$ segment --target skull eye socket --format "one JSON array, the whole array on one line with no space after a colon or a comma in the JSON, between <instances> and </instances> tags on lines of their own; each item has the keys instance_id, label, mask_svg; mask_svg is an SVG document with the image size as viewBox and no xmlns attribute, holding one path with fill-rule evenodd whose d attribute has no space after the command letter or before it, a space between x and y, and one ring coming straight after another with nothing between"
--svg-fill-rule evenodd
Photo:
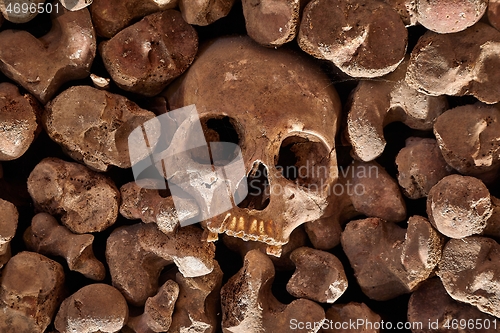
<instances>
[{"instance_id":1,"label":"skull eye socket","mask_svg":"<svg viewBox=\"0 0 500 333\"><path fill-rule=\"evenodd\" d=\"M222 117L205 117L200 119L204 136L208 146L209 154L206 154L206 147L202 147L191 150L191 158L198 163L205 164L222 165L231 161L236 157L238 153L237 149L228 149L229 146L217 145L217 149L212 149L210 142L228 142L238 145L241 140L235 125L237 121L227 116Z\"/></svg>"},{"instance_id":2,"label":"skull eye socket","mask_svg":"<svg viewBox=\"0 0 500 333\"><path fill-rule=\"evenodd\" d=\"M320 190L328 185L330 170L330 152L326 146L321 142L311 141L307 138L296 136L291 136L282 141L278 156L276 156L275 164L277 169L281 172L284 178L294 182L298 185L306 188L310 190Z\"/></svg>"}]
</instances>

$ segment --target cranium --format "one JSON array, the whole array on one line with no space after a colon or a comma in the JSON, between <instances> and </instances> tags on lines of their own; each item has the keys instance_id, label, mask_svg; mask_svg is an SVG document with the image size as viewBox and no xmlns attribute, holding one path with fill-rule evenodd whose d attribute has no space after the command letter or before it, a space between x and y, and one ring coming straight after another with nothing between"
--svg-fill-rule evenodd
<instances>
[{"instance_id":1,"label":"cranium","mask_svg":"<svg viewBox=\"0 0 500 333\"><path fill-rule=\"evenodd\" d=\"M268 243L268 254L280 255L281 246L287 243L290 233L301 224L324 216L330 186L336 182L338 173L334 142L341 108L337 93L325 74L310 59L283 49L276 50L263 48L245 37L228 37L215 40L204 48L186 74L171 86L165 93L171 110L195 104L203 130L196 132L196 121L184 120L176 131L169 148L177 157L170 161L168 167L175 172L175 176L167 173L166 177L196 199L205 217L202 224L208 230L207 240L215 240L220 232L247 240L255 240ZM231 153L241 153L247 176L234 178L239 170L235 163L226 165L224 178L206 172L210 157L191 145L201 132L211 146L212 161L232 160L234 156L226 156L228 149L219 149L215 142L231 142L238 148ZM243 189L248 189L248 195L239 203L234 198L230 209L214 217L210 211L213 207L222 205L224 191L228 188L237 195ZM219 183L226 183L219 192L212 190Z\"/></svg>"}]
</instances>

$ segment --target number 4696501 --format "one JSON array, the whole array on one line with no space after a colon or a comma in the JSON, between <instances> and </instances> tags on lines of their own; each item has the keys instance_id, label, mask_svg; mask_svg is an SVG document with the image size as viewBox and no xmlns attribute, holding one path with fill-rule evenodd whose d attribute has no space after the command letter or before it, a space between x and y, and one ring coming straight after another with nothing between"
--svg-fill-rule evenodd
<instances>
[{"instance_id":1,"label":"number 4696501","mask_svg":"<svg viewBox=\"0 0 500 333\"><path fill-rule=\"evenodd\" d=\"M459 319L461 320L455 319L448 320L444 323L443 327L447 329L455 330L460 329L472 329L476 330L485 329L497 329L497 322L495 319L489 320L491 319L483 319L477 318L479 319Z\"/></svg>"},{"instance_id":2,"label":"number 4696501","mask_svg":"<svg viewBox=\"0 0 500 333\"><path fill-rule=\"evenodd\" d=\"M53 4L49 2L45 4L43 3L31 3L29 4L24 2L23 4L18 3L14 3L10 2L6 7L5 12L9 14L25 14L29 13L33 14L38 13L38 14L45 13L52 13L52 11L59 12L59 3Z\"/></svg>"}]
</instances>

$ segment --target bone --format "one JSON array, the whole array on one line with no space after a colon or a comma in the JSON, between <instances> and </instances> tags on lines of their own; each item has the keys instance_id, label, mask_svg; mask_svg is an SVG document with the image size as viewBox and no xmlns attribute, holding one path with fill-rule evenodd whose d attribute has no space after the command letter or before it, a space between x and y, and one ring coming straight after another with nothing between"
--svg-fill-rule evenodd
<instances>
[{"instance_id":1,"label":"bone","mask_svg":"<svg viewBox=\"0 0 500 333\"><path fill-rule=\"evenodd\" d=\"M88 77L90 68L96 53L96 44L95 35L88 9L73 12L65 10L57 1L59 11L54 9L51 15L52 23L52 29L45 35L38 39L26 31L6 30L0 32L0 45L5 45L0 50L0 70L8 77L22 86L37 98L42 104L46 104L56 93L63 84L70 81ZM39 62L46 65L37 65Z\"/></svg>"},{"instance_id":2,"label":"bone","mask_svg":"<svg viewBox=\"0 0 500 333\"><path fill-rule=\"evenodd\" d=\"M29 94L21 95L18 89L15 85L5 82L0 84L0 161L7 161L16 159L20 157L26 152L41 129L38 125L37 119L41 112L41 108L35 98Z\"/></svg>"},{"instance_id":3,"label":"bone","mask_svg":"<svg viewBox=\"0 0 500 333\"><path fill-rule=\"evenodd\" d=\"M111 39L100 44L99 48L104 64L112 79L121 89L150 97L158 94L174 79L183 73L193 61L198 49L198 39L196 31L182 19L180 12L173 10L168 10L146 16L140 21L121 31Z\"/></svg>"},{"instance_id":4,"label":"bone","mask_svg":"<svg viewBox=\"0 0 500 333\"><path fill-rule=\"evenodd\" d=\"M130 318L126 325L134 332L141 333L163 332L168 331L171 325L174 308L179 295L179 285L172 280L169 280L163 284L156 295L147 299L145 304L144 313L137 317Z\"/></svg>"},{"instance_id":5,"label":"bone","mask_svg":"<svg viewBox=\"0 0 500 333\"><path fill-rule=\"evenodd\" d=\"M269 245L267 252L279 257L281 246L287 243L291 232L301 224L321 217L327 204L327 187L338 179L334 139L340 113L340 104L337 93L329 81L314 63L304 55L281 49L275 50L262 47L247 37L226 37L217 39L198 53L198 57L179 81L169 87L164 94L172 110L193 104L198 106L197 111L203 125L208 131L211 120L228 131L233 127L241 151L242 161L249 176L247 180L267 175L267 181L253 180L264 187L259 195L252 192L237 206L231 204L232 208L212 218L221 206L217 201L205 198L220 199L234 194L245 173L231 170L234 178L223 182L220 176L216 182L195 188L180 180L196 178L201 183L207 182L199 177L203 165L193 159L191 155L180 152L188 150L186 136L193 138L198 134L191 130L188 121L183 122L171 141L171 153L179 153L179 158L169 164L169 168L177 173L174 182L197 201L208 234L207 239L214 241L222 233L248 240L259 241ZM314 166L314 173L292 180L282 176L282 169L290 167L295 170ZM224 193L215 195L203 192L215 189ZM283 164L283 168L276 168L276 161ZM282 110L287 110L288 117L283 117ZM289 160L296 160L295 164L287 165ZM318 156L329 156L318 161ZM255 105L268 105L257 109ZM231 193L227 193L229 180ZM280 154L285 156L280 161ZM240 97L231 98L236 94Z\"/></svg>"},{"instance_id":6,"label":"bone","mask_svg":"<svg viewBox=\"0 0 500 333\"><path fill-rule=\"evenodd\" d=\"M175 233L164 234L153 224L138 224L118 228L114 230L108 238L106 249L106 257L113 285L122 292L129 303L138 306L144 305L148 297L154 296L158 289L158 280L161 270L166 266L174 263L185 277L195 277L209 274L214 268L214 257L215 245L201 241L202 230L192 226L181 228Z\"/></svg>"},{"instance_id":7,"label":"bone","mask_svg":"<svg viewBox=\"0 0 500 333\"><path fill-rule=\"evenodd\" d=\"M398 13L390 6L382 2L344 0L340 1L328 0L313 0L305 7L298 35L298 43L302 50L317 58L329 60L343 72L353 77L379 77L394 71L404 58L407 45L407 31Z\"/></svg>"},{"instance_id":8,"label":"bone","mask_svg":"<svg viewBox=\"0 0 500 333\"><path fill-rule=\"evenodd\" d=\"M98 283L85 286L63 301L56 316L54 324L59 333L70 333L74 332L85 333L118 332L124 325L128 318L128 306L122 294L115 288L106 284Z\"/></svg>"},{"instance_id":9,"label":"bone","mask_svg":"<svg viewBox=\"0 0 500 333\"><path fill-rule=\"evenodd\" d=\"M156 223L159 230L165 233L169 233L175 231L179 225L179 219L184 220L195 217L199 214L199 209L194 200L190 199L186 199L183 205L179 205L184 209L180 211L175 206L172 196L164 197L161 196L159 190L141 187L137 182L131 182L121 186L120 191L122 200L120 206L120 211L121 215L128 219L140 219L145 223ZM141 180L144 185L145 180ZM181 201L181 198L176 199Z\"/></svg>"},{"instance_id":10,"label":"bone","mask_svg":"<svg viewBox=\"0 0 500 333\"><path fill-rule=\"evenodd\" d=\"M94 0L90 8L93 22L97 33L101 36L107 38L111 38L121 30L134 22L147 15L164 10L175 8L177 5L177 0L165 0L161 1L153 0Z\"/></svg>"},{"instance_id":11,"label":"bone","mask_svg":"<svg viewBox=\"0 0 500 333\"><path fill-rule=\"evenodd\" d=\"M202 0L198 1L184 0L179 0L179 7L183 17L186 22L192 25L205 26L210 24L228 15L231 10L235 0Z\"/></svg>"},{"instance_id":12,"label":"bone","mask_svg":"<svg viewBox=\"0 0 500 333\"><path fill-rule=\"evenodd\" d=\"M386 145L383 130L387 124L398 121L402 122L411 128L421 130L431 130L435 120L440 115L448 108L447 100L444 96L438 97L428 96L415 90L405 82L405 74L409 65L407 58L394 72L380 80L364 80L359 82L357 87L351 94L348 105L347 128L346 135L353 148L353 153L356 158L363 161L370 161L375 159L383 153Z\"/></svg>"},{"instance_id":13,"label":"bone","mask_svg":"<svg viewBox=\"0 0 500 333\"><path fill-rule=\"evenodd\" d=\"M30 21L37 16L39 12L38 8L39 4L44 4L45 0L23 0L19 1L7 0L0 0L0 11L4 18L9 21L13 23L25 23Z\"/></svg>"},{"instance_id":14,"label":"bone","mask_svg":"<svg viewBox=\"0 0 500 333\"><path fill-rule=\"evenodd\" d=\"M485 23L479 22L472 27L460 32L451 34L440 34L430 31L426 32L418 41L411 54L410 62L406 76L406 81L411 87L429 95L436 96L445 94L455 96L472 95L484 103L493 104L500 101L500 91L495 88L500 82L500 61L497 57L500 39L500 32Z\"/></svg>"},{"instance_id":15,"label":"bone","mask_svg":"<svg viewBox=\"0 0 500 333\"><path fill-rule=\"evenodd\" d=\"M406 217L406 208L403 197L395 180L377 162L364 162L354 161L347 166L340 168L338 183L331 190L331 206L326 210L333 215L305 224L305 229L314 247L321 250L328 250L340 244L341 225L353 218L360 215L381 218L390 222L402 222Z\"/></svg>"},{"instance_id":16,"label":"bone","mask_svg":"<svg viewBox=\"0 0 500 333\"><path fill-rule=\"evenodd\" d=\"M431 189L438 181L452 173L453 169L447 164L442 155L436 140L425 138L411 137L406 140L406 146L400 150L396 158L396 162L398 169L398 183L403 189L405 196L411 199L417 199L427 197Z\"/></svg>"},{"instance_id":17,"label":"bone","mask_svg":"<svg viewBox=\"0 0 500 333\"><path fill-rule=\"evenodd\" d=\"M478 103L479 104L461 106L452 109L438 117L434 126L434 133L443 156L445 160L448 164L459 172L465 175L474 176L488 183L497 178L497 173L500 168L500 158L498 152L500 151L499 136L500 125L499 108L492 106L488 106Z\"/></svg>"},{"instance_id":18,"label":"bone","mask_svg":"<svg viewBox=\"0 0 500 333\"><path fill-rule=\"evenodd\" d=\"M417 323L422 323L421 328L415 327L412 329L412 333L443 333L450 332L450 328L453 324L452 320L457 322L461 332L468 333L480 332L490 333L497 332L494 322L498 320L494 317L486 314L471 305L456 301L448 295L439 278L432 278L422 284L411 296L408 305L408 322ZM478 323L485 323L485 325L472 326L462 325L466 322L471 319ZM435 326L431 328L430 322ZM489 320L490 325L486 324Z\"/></svg>"},{"instance_id":19,"label":"bone","mask_svg":"<svg viewBox=\"0 0 500 333\"><path fill-rule=\"evenodd\" d=\"M275 273L273 265L267 255L257 250L252 250L245 256L243 268L224 285L221 291L222 313L222 329L223 333L253 332L257 333L266 332L289 332L294 318L297 322L322 323L325 318L324 310L317 304L309 300L299 299L287 305L282 304L271 294L271 287ZM300 332L318 332L319 326L315 329L306 329L296 330ZM244 302L244 308L238 305Z\"/></svg>"},{"instance_id":20,"label":"bone","mask_svg":"<svg viewBox=\"0 0 500 333\"><path fill-rule=\"evenodd\" d=\"M19 214L17 208L11 203L0 198L0 212L2 212L0 215L0 269L7 263L11 256L11 251L10 244L15 235L17 229Z\"/></svg>"},{"instance_id":21,"label":"bone","mask_svg":"<svg viewBox=\"0 0 500 333\"><path fill-rule=\"evenodd\" d=\"M321 332L325 333L379 333L380 329L375 328L377 323L381 323L381 317L370 309L365 303L351 302L347 304L336 304L334 305L326 311L326 319L327 317L326 326L327 328ZM355 329L347 328L335 329L335 323L345 323L356 322L359 320L363 320L366 322L372 323L372 327L365 325L361 328L357 325Z\"/></svg>"},{"instance_id":22,"label":"bone","mask_svg":"<svg viewBox=\"0 0 500 333\"><path fill-rule=\"evenodd\" d=\"M461 239L452 239L445 245L437 274L440 278L448 294L455 300L473 305L483 312L496 317L500 317L499 280L500 272L497 264L500 259L500 245L493 240L485 237L474 236Z\"/></svg>"},{"instance_id":23,"label":"bone","mask_svg":"<svg viewBox=\"0 0 500 333\"><path fill-rule=\"evenodd\" d=\"M94 236L89 234L77 235L72 233L65 227L59 225L56 219L50 215L45 213L39 213L33 217L32 222L30 227L26 229L24 236L25 242L29 249L45 255L62 256L66 261L70 270L78 272L91 279L100 281L104 279L106 273L104 265L95 258L92 248Z\"/></svg>"},{"instance_id":24,"label":"bone","mask_svg":"<svg viewBox=\"0 0 500 333\"><path fill-rule=\"evenodd\" d=\"M290 235L289 242L282 247L280 257L273 256L269 256L275 266L276 270L280 271L295 270L295 264L290 259L290 254L296 249L305 246L307 242L307 235L303 228L300 227L295 229ZM240 254L243 259L247 253L252 250L257 249L266 254L267 245L263 243L254 241L245 241L239 238L226 235L223 235L222 240L229 249Z\"/></svg>"},{"instance_id":25,"label":"bone","mask_svg":"<svg viewBox=\"0 0 500 333\"><path fill-rule=\"evenodd\" d=\"M148 151L142 147L138 149L142 155L136 160L130 160L129 149L135 149L134 142L129 145L128 138L132 130L155 117L154 113L143 109L123 96L96 89L88 86L73 86L60 94L46 106L46 111L43 116L42 122L49 136L56 142L74 159L82 162L91 168L98 171L105 171L112 165L122 168L128 168L148 155ZM149 136L149 143L154 146L159 136L159 122L149 121L145 128ZM72 118L67 118L67 110L72 110Z\"/></svg>"},{"instance_id":26,"label":"bone","mask_svg":"<svg viewBox=\"0 0 500 333\"><path fill-rule=\"evenodd\" d=\"M416 5L418 22L428 29L441 34L454 33L462 31L478 22L484 14L488 6L488 0L445 0L438 1L418 0Z\"/></svg>"},{"instance_id":27,"label":"bone","mask_svg":"<svg viewBox=\"0 0 500 333\"><path fill-rule=\"evenodd\" d=\"M21 252L10 259L2 271L2 278L0 286L0 331L8 333L43 333L51 322L63 297L64 273L62 266L56 262L36 253L30 252Z\"/></svg>"},{"instance_id":28,"label":"bone","mask_svg":"<svg viewBox=\"0 0 500 333\"><path fill-rule=\"evenodd\" d=\"M103 231L115 223L118 215L120 197L118 189L110 179L79 164L65 161L55 158L45 158L32 171L28 179L28 190L38 210L57 216L61 216L61 223L74 233L82 234Z\"/></svg>"},{"instance_id":29,"label":"bone","mask_svg":"<svg viewBox=\"0 0 500 333\"><path fill-rule=\"evenodd\" d=\"M110 86L111 79L99 76L95 74L90 74L90 77L93 83L94 87L94 88L99 89L105 90L109 90Z\"/></svg>"},{"instance_id":30,"label":"bone","mask_svg":"<svg viewBox=\"0 0 500 333\"><path fill-rule=\"evenodd\" d=\"M347 224L341 239L342 247L349 260L357 281L365 295L374 300L382 301L391 299L414 290L432 274L441 257L441 250L444 242L443 238L430 224L424 217L414 216L408 220L408 229L406 230L392 223L388 223L378 218L371 218L352 221Z\"/></svg>"},{"instance_id":31,"label":"bone","mask_svg":"<svg viewBox=\"0 0 500 333\"><path fill-rule=\"evenodd\" d=\"M500 30L500 1L498 0L489 0L487 12L487 17L490 24L498 30Z\"/></svg>"},{"instance_id":32,"label":"bone","mask_svg":"<svg viewBox=\"0 0 500 333\"><path fill-rule=\"evenodd\" d=\"M261 0L257 1L253 0L242 0L243 12L245 19L247 34L254 40L263 46L272 47L278 47L293 40L297 34L299 22L299 16L301 9L301 5L306 3L304 0Z\"/></svg>"},{"instance_id":33,"label":"bone","mask_svg":"<svg viewBox=\"0 0 500 333\"><path fill-rule=\"evenodd\" d=\"M180 287L179 297L176 303L169 332L196 332L213 333L220 332L220 292L222 284L223 273L216 261L214 261L214 268L212 272L206 275L198 277L185 277L180 273L176 273L175 278Z\"/></svg>"},{"instance_id":34,"label":"bone","mask_svg":"<svg viewBox=\"0 0 500 333\"><path fill-rule=\"evenodd\" d=\"M94 0L60 0L62 5L68 10L73 11L77 11L87 7L91 5L93 1Z\"/></svg>"},{"instance_id":35,"label":"bone","mask_svg":"<svg viewBox=\"0 0 500 333\"><path fill-rule=\"evenodd\" d=\"M386 3L394 8L398 13L406 26L413 26L417 25L417 12L416 14L418 0L417 1L413 0L382 0Z\"/></svg>"},{"instance_id":36,"label":"bone","mask_svg":"<svg viewBox=\"0 0 500 333\"><path fill-rule=\"evenodd\" d=\"M482 234L495 237L500 239L500 200L490 195L489 191L483 182L476 178L467 176L457 175L450 175L439 181L431 190L427 199L427 212L430 221L436 229L440 231L445 236L458 239L473 235Z\"/></svg>"},{"instance_id":37,"label":"bone","mask_svg":"<svg viewBox=\"0 0 500 333\"><path fill-rule=\"evenodd\" d=\"M342 264L339 259L330 253L305 247L302 247L295 250L291 253L290 258L296 265L296 270L287 284L286 289L293 296L299 298L306 298L321 303L333 303L344 293L348 286L348 282Z\"/></svg>"}]
</instances>

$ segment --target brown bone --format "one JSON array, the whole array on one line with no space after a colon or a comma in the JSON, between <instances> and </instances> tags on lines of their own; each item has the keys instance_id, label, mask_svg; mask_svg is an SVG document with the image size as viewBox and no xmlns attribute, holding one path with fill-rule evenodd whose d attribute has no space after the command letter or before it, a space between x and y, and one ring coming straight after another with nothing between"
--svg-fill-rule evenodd
<instances>
[{"instance_id":1,"label":"brown bone","mask_svg":"<svg viewBox=\"0 0 500 333\"><path fill-rule=\"evenodd\" d=\"M94 0L90 8L94 25L97 33L106 38L112 38L115 34L135 21L147 15L164 10L174 8L177 4L177 0L166 0L162 1L150 0Z\"/></svg>"},{"instance_id":2,"label":"brown bone","mask_svg":"<svg viewBox=\"0 0 500 333\"><path fill-rule=\"evenodd\" d=\"M447 164L442 155L436 140L425 138L410 137L406 141L406 146L400 150L396 158L396 162L398 169L398 180L399 184L403 189L404 195L411 199L416 199L426 197L433 186L440 180L446 176L450 175L453 169Z\"/></svg>"},{"instance_id":3,"label":"brown bone","mask_svg":"<svg viewBox=\"0 0 500 333\"><path fill-rule=\"evenodd\" d=\"M23 155L27 150L41 129L38 125L38 118L41 113L41 109L35 98L28 94L21 95L18 89L15 85L8 83L0 83L0 161L6 161L16 159Z\"/></svg>"},{"instance_id":4,"label":"brown bone","mask_svg":"<svg viewBox=\"0 0 500 333\"><path fill-rule=\"evenodd\" d=\"M95 258L92 248L94 236L89 234L79 235L73 234L65 227L58 224L56 219L50 215L45 213L39 213L33 217L31 226L25 230L24 238L28 248L45 255L54 255L64 257L70 270L79 272L88 278L96 280L103 280L105 276L105 268L103 264Z\"/></svg>"},{"instance_id":5,"label":"brown bone","mask_svg":"<svg viewBox=\"0 0 500 333\"><path fill-rule=\"evenodd\" d=\"M202 229L192 226L182 227L176 232L164 234L153 224L139 224L118 228L114 230L108 238L106 249L106 258L109 267L113 285L122 292L129 303L137 306L144 305L148 297L155 295L158 288L158 279L161 271L165 266L175 263L181 273L186 277L195 277L205 275L213 271L215 246L211 243L201 242Z\"/></svg>"},{"instance_id":6,"label":"brown bone","mask_svg":"<svg viewBox=\"0 0 500 333\"><path fill-rule=\"evenodd\" d=\"M21 252L10 259L2 271L2 278L0 286L0 332L5 333L43 333L52 321L59 305L63 301L64 271L60 264L39 254L31 252Z\"/></svg>"},{"instance_id":7,"label":"brown bone","mask_svg":"<svg viewBox=\"0 0 500 333\"><path fill-rule=\"evenodd\" d=\"M140 21L121 31L111 39L100 44L99 48L104 64L112 79L121 89L151 97L158 94L174 79L183 73L193 61L198 49L198 39L196 31L182 19L180 12L173 10L168 10L148 15Z\"/></svg>"},{"instance_id":8,"label":"brown bone","mask_svg":"<svg viewBox=\"0 0 500 333\"><path fill-rule=\"evenodd\" d=\"M412 51L406 79L408 84L419 91L433 96L444 95L460 96L467 95L472 95L481 101L490 104L500 102L500 92L497 88L500 83L500 60L497 56L499 51L500 32L485 23L479 22L473 26L461 32L450 34L440 34L430 31L426 32L420 39Z\"/></svg>"},{"instance_id":9,"label":"brown bone","mask_svg":"<svg viewBox=\"0 0 500 333\"><path fill-rule=\"evenodd\" d=\"M19 215L17 210L15 206L11 203L0 198L0 264L1 269L7 262L11 256L10 242L14 237L16 232L18 221Z\"/></svg>"},{"instance_id":10,"label":"brown bone","mask_svg":"<svg viewBox=\"0 0 500 333\"><path fill-rule=\"evenodd\" d=\"M85 286L63 301L60 307L54 322L56 330L60 333L74 333L72 332L85 333L118 332L124 325L128 318L128 309L126 301L120 292L110 285L98 283Z\"/></svg>"},{"instance_id":11,"label":"brown bone","mask_svg":"<svg viewBox=\"0 0 500 333\"><path fill-rule=\"evenodd\" d=\"M45 158L33 169L28 179L28 190L37 208L52 215L61 215L61 223L74 233L89 233L102 231L115 223L117 218L120 198L119 192L112 180L77 163L68 162L55 158Z\"/></svg>"},{"instance_id":12,"label":"brown bone","mask_svg":"<svg viewBox=\"0 0 500 333\"><path fill-rule=\"evenodd\" d=\"M65 82L88 77L90 68L96 53L96 38L88 10L84 9L74 12L68 11L58 2L53 3L59 5L59 12L54 8L51 15L52 21L52 28L49 33L38 39L25 31L7 30L0 32L0 70L8 77L21 85L45 105Z\"/></svg>"},{"instance_id":13,"label":"brown bone","mask_svg":"<svg viewBox=\"0 0 500 333\"><path fill-rule=\"evenodd\" d=\"M351 94L348 105L347 126L346 136L353 147L353 152L356 158L363 161L370 161L380 156L385 148L386 142L384 138L383 130L386 125L393 122L399 121L414 129L425 130L431 129L437 117L447 109L448 105L445 97L432 97L416 91L405 82L405 75L407 71L408 63L406 59L394 72L379 80L362 80Z\"/></svg>"},{"instance_id":14,"label":"brown bone","mask_svg":"<svg viewBox=\"0 0 500 333\"><path fill-rule=\"evenodd\" d=\"M354 274L363 292L370 298L376 300L387 300L412 291L422 282L428 278L441 258L441 251L443 243L443 238L430 224L424 217L414 216L408 220L408 229L406 230L393 223L389 223L377 218L371 218L353 221L347 224L342 236L342 247L348 258L354 270Z\"/></svg>"},{"instance_id":15,"label":"brown bone","mask_svg":"<svg viewBox=\"0 0 500 333\"><path fill-rule=\"evenodd\" d=\"M317 304L309 300L299 299L287 305L282 304L271 294L271 287L275 272L272 262L267 255L257 250L252 250L246 254L243 268L226 283L221 290L222 312L222 332L227 333L237 333L252 332L256 333L273 332L279 333L284 332L290 332L291 319L295 319L299 322L308 322L312 325L321 325L325 317L324 310ZM318 330L303 329L296 332L314 332Z\"/></svg>"},{"instance_id":16,"label":"brown bone","mask_svg":"<svg viewBox=\"0 0 500 333\"><path fill-rule=\"evenodd\" d=\"M500 317L500 268L498 265L500 258L500 245L493 240L485 237L474 236L461 239L453 239L449 240L444 249L442 258L439 263L439 267L437 274L440 278L446 290L451 297L458 301L473 305L481 311L492 315L496 317Z\"/></svg>"},{"instance_id":17,"label":"brown bone","mask_svg":"<svg viewBox=\"0 0 500 333\"><path fill-rule=\"evenodd\" d=\"M382 2L366 0L361 1L347 0L313 0L305 7L298 37L298 43L303 50L317 58L329 60L348 75L355 77L379 77L394 71L405 56L407 44L407 31L397 12L390 6Z\"/></svg>"},{"instance_id":18,"label":"brown bone","mask_svg":"<svg viewBox=\"0 0 500 333\"><path fill-rule=\"evenodd\" d=\"M59 95L46 106L46 111L43 116L43 124L49 136L64 148L67 153L77 161L81 161L93 169L100 171L106 171L112 165L127 169L138 161L130 161L128 136L138 126L155 117L154 113L143 109L123 96L96 89L88 86L75 86L66 90ZM149 121L147 131L150 144L154 146L159 135L159 123ZM149 152L141 148L135 150L143 151L142 160ZM68 117L68 110L72 110L71 117ZM133 143L130 148L134 149Z\"/></svg>"}]
</instances>

